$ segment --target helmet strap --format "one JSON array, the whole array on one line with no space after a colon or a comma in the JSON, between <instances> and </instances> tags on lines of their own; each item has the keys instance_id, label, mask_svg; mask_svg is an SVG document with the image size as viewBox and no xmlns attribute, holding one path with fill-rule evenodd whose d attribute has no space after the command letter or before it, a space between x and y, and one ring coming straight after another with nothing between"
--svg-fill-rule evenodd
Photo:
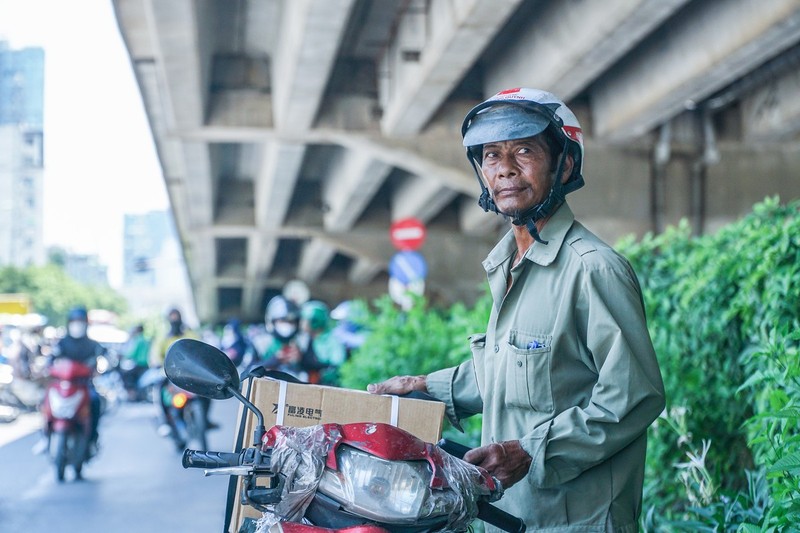
<instances>
[{"instance_id":1,"label":"helmet strap","mask_svg":"<svg viewBox=\"0 0 800 533\"><path fill-rule=\"evenodd\" d=\"M551 215L553 211L565 201L565 193L561 178L562 170L567 157L566 142L554 174L553 184L545 200L540 203L535 205L516 216L512 221L513 224L518 226L525 225L534 240L545 245L550 241L542 240L536 227L536 222Z\"/></svg>"},{"instance_id":2,"label":"helmet strap","mask_svg":"<svg viewBox=\"0 0 800 533\"><path fill-rule=\"evenodd\" d=\"M474 170L482 192L478 202L479 206L486 212L491 211L511 218L514 225L519 226L524 225L535 241L545 245L550 242L542 239L536 226L536 222L549 216L559 206L565 201L565 194L583 186L583 178L579 176L579 182L572 182L565 187L560 178L567 155L567 142L565 141L554 175L553 184L545 200L515 215L502 212L497 207L488 189L481 178L482 174L468 148L467 156Z\"/></svg>"},{"instance_id":3,"label":"helmet strap","mask_svg":"<svg viewBox=\"0 0 800 533\"><path fill-rule=\"evenodd\" d=\"M467 152L467 157L474 171L481 190L481 194L478 200L478 204L485 212L492 211L498 214L502 214L497 207L482 179L482 174L475 160L472 156L468 147Z\"/></svg>"}]
</instances>

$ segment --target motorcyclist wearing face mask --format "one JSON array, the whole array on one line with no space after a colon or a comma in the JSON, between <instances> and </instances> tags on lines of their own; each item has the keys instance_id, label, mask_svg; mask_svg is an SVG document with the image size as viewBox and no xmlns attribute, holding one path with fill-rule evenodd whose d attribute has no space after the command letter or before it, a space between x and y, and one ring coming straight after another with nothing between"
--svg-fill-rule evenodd
<instances>
[{"instance_id":1,"label":"motorcyclist wearing face mask","mask_svg":"<svg viewBox=\"0 0 800 533\"><path fill-rule=\"evenodd\" d=\"M151 354L150 366L163 366L166 353L170 346L176 341L183 338L199 339L199 335L185 324L182 319L182 315L180 309L173 308L168 311L167 317L169 328L165 336L154 346L155 350Z\"/></svg>"},{"instance_id":2,"label":"motorcyclist wearing face mask","mask_svg":"<svg viewBox=\"0 0 800 533\"><path fill-rule=\"evenodd\" d=\"M309 342L304 342L297 336L305 334L300 331L300 308L292 301L280 295L274 297L268 302L265 314L265 324L267 331L271 338L263 355L261 365L267 370L276 370L290 374L303 381L314 382L319 380L313 378L319 375L319 370L324 367L319 362ZM301 346L307 347L302 350Z\"/></svg>"},{"instance_id":3,"label":"motorcyclist wearing face mask","mask_svg":"<svg viewBox=\"0 0 800 533\"><path fill-rule=\"evenodd\" d=\"M169 329L159 342L154 343L153 350L150 355L150 367L163 368L164 361L169 347L176 341L183 338L200 339L198 333L184 323L181 311L177 308L171 308L167 314L167 318ZM158 433L163 436L169 435L173 430L167 407L159 394L153 400L159 408L158 412L159 422ZM210 430L219 426L208 418L211 400L201 397L206 417L206 425ZM166 386L166 379L163 385Z\"/></svg>"},{"instance_id":4,"label":"motorcyclist wearing face mask","mask_svg":"<svg viewBox=\"0 0 800 533\"><path fill-rule=\"evenodd\" d=\"M51 363L58 358L65 358L80 362L96 370L97 358L105 353L106 349L98 342L88 337L88 313L84 307L76 307L69 311L67 322L67 333L57 343L53 350L51 357ZM90 450L96 450L97 445L99 421L101 414L101 401L98 393L90 380L89 385L92 427L91 431Z\"/></svg>"}]
</instances>

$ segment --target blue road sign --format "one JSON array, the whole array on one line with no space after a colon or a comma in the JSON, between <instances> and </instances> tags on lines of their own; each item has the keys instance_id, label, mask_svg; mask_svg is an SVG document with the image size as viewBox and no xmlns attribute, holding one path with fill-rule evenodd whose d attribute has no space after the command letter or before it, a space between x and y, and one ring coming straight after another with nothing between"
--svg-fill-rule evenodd
<instances>
[{"instance_id":1,"label":"blue road sign","mask_svg":"<svg viewBox=\"0 0 800 533\"><path fill-rule=\"evenodd\" d=\"M427 274L427 265L425 259L419 252L407 250L408 251L401 251L395 254L390 261L389 266L389 271L390 277L395 278L404 285L408 285L409 283L420 280L424 280Z\"/></svg>"}]
</instances>

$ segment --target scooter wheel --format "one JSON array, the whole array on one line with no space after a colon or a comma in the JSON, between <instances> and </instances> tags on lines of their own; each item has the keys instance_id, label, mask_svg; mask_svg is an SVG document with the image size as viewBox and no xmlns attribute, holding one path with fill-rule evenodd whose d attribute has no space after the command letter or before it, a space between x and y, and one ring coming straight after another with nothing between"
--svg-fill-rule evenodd
<instances>
[{"instance_id":1,"label":"scooter wheel","mask_svg":"<svg viewBox=\"0 0 800 533\"><path fill-rule=\"evenodd\" d=\"M53 435L54 438L53 443L53 449L55 450L54 461L56 472L56 477L59 482L63 482L65 478L65 471L68 460L67 453L67 434L64 432L58 432Z\"/></svg>"}]
</instances>

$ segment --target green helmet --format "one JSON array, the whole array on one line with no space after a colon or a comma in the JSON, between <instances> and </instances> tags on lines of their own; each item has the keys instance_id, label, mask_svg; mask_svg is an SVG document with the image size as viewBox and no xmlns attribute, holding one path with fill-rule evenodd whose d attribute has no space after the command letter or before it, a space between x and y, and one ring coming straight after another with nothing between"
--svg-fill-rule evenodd
<instances>
[{"instance_id":1,"label":"green helmet","mask_svg":"<svg viewBox=\"0 0 800 533\"><path fill-rule=\"evenodd\" d=\"M317 300L311 300L304 303L301 307L301 318L306 321L311 329L316 330L326 328L329 322L330 314L329 308L324 302Z\"/></svg>"}]
</instances>

